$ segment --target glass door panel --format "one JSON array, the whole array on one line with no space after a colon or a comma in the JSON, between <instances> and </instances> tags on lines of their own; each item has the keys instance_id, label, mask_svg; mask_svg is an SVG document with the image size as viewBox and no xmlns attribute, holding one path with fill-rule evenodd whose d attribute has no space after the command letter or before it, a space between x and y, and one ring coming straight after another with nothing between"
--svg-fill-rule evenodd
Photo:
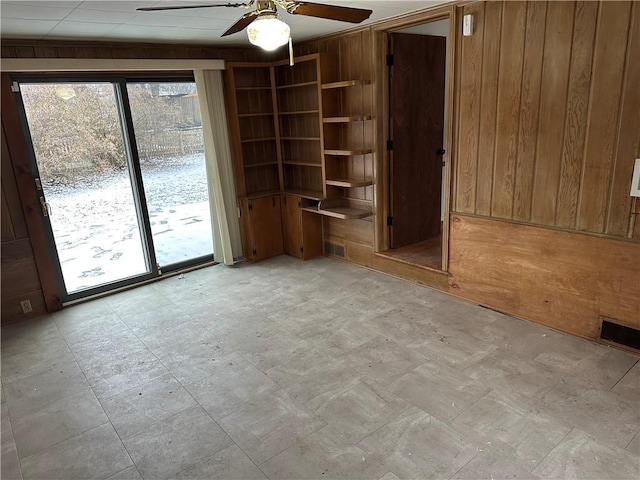
<instances>
[{"instance_id":1,"label":"glass door panel","mask_svg":"<svg viewBox=\"0 0 640 480\"><path fill-rule=\"evenodd\" d=\"M157 262L161 267L189 263L206 256L212 257L213 250L208 189L201 119L195 82L153 82L127 83L127 88L135 136Z\"/></svg>"},{"instance_id":2,"label":"glass door panel","mask_svg":"<svg viewBox=\"0 0 640 480\"><path fill-rule=\"evenodd\" d=\"M83 291L150 273L149 251L144 242L142 216L134 196L131 161L127 153L120 112L117 84L106 83L21 83L20 88L40 179L42 203L46 207L67 296Z\"/></svg>"}]
</instances>

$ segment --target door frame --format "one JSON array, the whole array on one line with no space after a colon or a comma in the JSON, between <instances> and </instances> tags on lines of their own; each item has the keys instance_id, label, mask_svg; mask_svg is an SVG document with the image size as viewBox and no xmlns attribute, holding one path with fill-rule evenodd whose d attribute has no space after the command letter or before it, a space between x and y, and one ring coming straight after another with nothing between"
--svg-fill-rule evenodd
<instances>
[{"instance_id":1,"label":"door frame","mask_svg":"<svg viewBox=\"0 0 640 480\"><path fill-rule=\"evenodd\" d=\"M374 229L374 252L389 250L390 238L387 218L390 214L389 208L390 190L390 177L389 173L390 161L387 146L389 127L389 95L390 89L386 59L388 52L389 34L395 31L441 20L449 20L448 50L447 64L448 74L445 107L448 114L445 124L447 141L444 147L446 151L443 184L443 209L445 213L443 221L442 238L442 271L448 272L450 214L451 210L453 163L455 158L454 143L457 109L455 99L458 71L456 64L456 41L459 28L456 5L447 5L426 12L399 18L391 23L387 22L377 27L373 27L372 46L375 69L375 113L378 120L375 134L377 152L376 165L377 181L375 186L376 210Z\"/></svg>"},{"instance_id":2,"label":"door frame","mask_svg":"<svg viewBox=\"0 0 640 480\"><path fill-rule=\"evenodd\" d=\"M162 277L163 272L157 262L140 161L136 141L131 109L127 87L127 83L162 82L195 82L193 74L178 72L168 72L159 74L139 73L77 72L79 73L45 73L41 74L23 73L7 74L10 84L33 83L49 84L54 83L112 83L115 87L116 106L122 129L125 152L134 200L134 205L138 219L143 252L148 263L148 272L113 282L103 284L73 293L69 293L66 288L50 219L41 214L38 199L39 195L35 179L40 177L27 118L20 91L15 91L10 87L16 118L21 130L18 135L23 142L25 153L25 164L21 169L31 178L28 187L36 202L35 215L42 230L42 238L38 243L40 248L46 252L49 261L45 267L48 276L52 276L47 287L51 290L51 279L55 282L55 302L47 303L47 311L59 310L63 305L146 282ZM214 253L169 265L166 272L172 272L213 261Z\"/></svg>"}]
</instances>

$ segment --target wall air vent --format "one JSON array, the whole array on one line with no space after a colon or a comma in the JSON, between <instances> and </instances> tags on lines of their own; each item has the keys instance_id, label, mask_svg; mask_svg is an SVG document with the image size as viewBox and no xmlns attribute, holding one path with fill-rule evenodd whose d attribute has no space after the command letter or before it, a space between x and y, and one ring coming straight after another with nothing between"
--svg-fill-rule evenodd
<instances>
[{"instance_id":1,"label":"wall air vent","mask_svg":"<svg viewBox=\"0 0 640 480\"><path fill-rule=\"evenodd\" d=\"M602 321L602 326L600 334L600 338L604 340L636 349L640 350L640 330L617 323L612 319L601 317Z\"/></svg>"}]
</instances>

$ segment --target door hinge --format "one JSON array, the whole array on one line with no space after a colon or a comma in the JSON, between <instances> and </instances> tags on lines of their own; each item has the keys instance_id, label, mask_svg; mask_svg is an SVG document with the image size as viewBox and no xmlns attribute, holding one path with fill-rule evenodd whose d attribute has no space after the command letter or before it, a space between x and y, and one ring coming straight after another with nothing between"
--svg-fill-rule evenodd
<instances>
[{"instance_id":1,"label":"door hinge","mask_svg":"<svg viewBox=\"0 0 640 480\"><path fill-rule=\"evenodd\" d=\"M394 217L391 216L387 217L387 226L393 226L393 218Z\"/></svg>"},{"instance_id":2,"label":"door hinge","mask_svg":"<svg viewBox=\"0 0 640 480\"><path fill-rule=\"evenodd\" d=\"M386 147L388 151L392 151L393 149L393 140L387 140L387 142Z\"/></svg>"},{"instance_id":3,"label":"door hinge","mask_svg":"<svg viewBox=\"0 0 640 480\"><path fill-rule=\"evenodd\" d=\"M253 210L253 206L252 203L249 203L248 206L248 210L251 211Z\"/></svg>"},{"instance_id":4,"label":"door hinge","mask_svg":"<svg viewBox=\"0 0 640 480\"><path fill-rule=\"evenodd\" d=\"M35 184L38 191L42 191L42 187L40 178L35 178Z\"/></svg>"},{"instance_id":5,"label":"door hinge","mask_svg":"<svg viewBox=\"0 0 640 480\"><path fill-rule=\"evenodd\" d=\"M297 203L298 208L302 208L302 203L303 202L299 201Z\"/></svg>"},{"instance_id":6,"label":"door hinge","mask_svg":"<svg viewBox=\"0 0 640 480\"><path fill-rule=\"evenodd\" d=\"M157 274L160 275L162 275L162 271L159 263L157 263L156 266L157 270Z\"/></svg>"},{"instance_id":7,"label":"door hinge","mask_svg":"<svg viewBox=\"0 0 640 480\"><path fill-rule=\"evenodd\" d=\"M11 90L13 93L17 93L20 92L20 88L18 83L17 81L13 81L11 85Z\"/></svg>"},{"instance_id":8,"label":"door hinge","mask_svg":"<svg viewBox=\"0 0 640 480\"><path fill-rule=\"evenodd\" d=\"M256 257L257 255L257 250L255 247L252 251L253 255L253 257Z\"/></svg>"},{"instance_id":9,"label":"door hinge","mask_svg":"<svg viewBox=\"0 0 640 480\"><path fill-rule=\"evenodd\" d=\"M304 252L304 248L302 245L300 248L300 252L303 253Z\"/></svg>"},{"instance_id":10,"label":"door hinge","mask_svg":"<svg viewBox=\"0 0 640 480\"><path fill-rule=\"evenodd\" d=\"M392 54L388 54L386 57L386 65L388 66L392 66L394 63L394 55Z\"/></svg>"}]
</instances>

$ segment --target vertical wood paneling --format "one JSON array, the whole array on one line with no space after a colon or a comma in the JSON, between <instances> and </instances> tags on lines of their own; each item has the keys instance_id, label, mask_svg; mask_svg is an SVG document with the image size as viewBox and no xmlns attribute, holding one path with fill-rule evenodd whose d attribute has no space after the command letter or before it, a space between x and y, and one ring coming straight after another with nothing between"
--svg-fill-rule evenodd
<instances>
[{"instance_id":1,"label":"vertical wood paneling","mask_svg":"<svg viewBox=\"0 0 640 480\"><path fill-rule=\"evenodd\" d=\"M567 228L574 228L576 216L578 197L581 180L582 161L584 154L588 108L594 40L598 7L597 2L581 1L576 4L575 20L568 93L562 152L556 221L556 225Z\"/></svg>"},{"instance_id":2,"label":"vertical wood paneling","mask_svg":"<svg viewBox=\"0 0 640 480\"><path fill-rule=\"evenodd\" d=\"M537 141L542 65L545 40L547 2L528 2L526 30L523 59L522 88L518 132L518 148L514 189L513 208L513 219L529 222L531 213L533 179Z\"/></svg>"},{"instance_id":3,"label":"vertical wood paneling","mask_svg":"<svg viewBox=\"0 0 640 480\"><path fill-rule=\"evenodd\" d=\"M484 32L482 62L482 79L479 129L479 140L477 164L477 179L475 213L482 215L491 215L492 185L496 138L496 122L498 99L497 100L500 71L500 48L501 44L502 2L490 2L485 5L484 20Z\"/></svg>"},{"instance_id":4,"label":"vertical wood paneling","mask_svg":"<svg viewBox=\"0 0 640 480\"><path fill-rule=\"evenodd\" d=\"M526 2L511 1L504 3L503 13L502 44L500 56L500 88L498 92L496 146L495 148L492 203L492 215L497 217L510 218L512 214L518 133L518 124L514 121L518 116L520 106L523 60L527 6Z\"/></svg>"},{"instance_id":5,"label":"vertical wood paneling","mask_svg":"<svg viewBox=\"0 0 640 480\"><path fill-rule=\"evenodd\" d=\"M587 140L577 225L578 229L593 232L603 232L610 185L609 181L617 137L622 81L623 77L631 7L631 2L606 2L601 2L596 37L589 123L587 133Z\"/></svg>"},{"instance_id":6,"label":"vertical wood paneling","mask_svg":"<svg viewBox=\"0 0 640 480\"><path fill-rule=\"evenodd\" d=\"M618 142L616 151L614 168L612 174L612 184L608 209L606 233L618 236L626 236L629 226L628 216L631 209L633 200L629 195L630 186L635 158L640 158L640 133L640 7L639 3L634 3L626 59L626 70L624 76L624 80L618 136Z\"/></svg>"},{"instance_id":7,"label":"vertical wood paneling","mask_svg":"<svg viewBox=\"0 0 640 480\"><path fill-rule=\"evenodd\" d=\"M531 219L534 223L552 225L555 219L556 204L559 179L564 126L564 114L566 110L567 90L575 6L573 2L550 2L548 6L547 23L543 62L537 149L534 177L532 211Z\"/></svg>"},{"instance_id":8,"label":"vertical wood paneling","mask_svg":"<svg viewBox=\"0 0 640 480\"><path fill-rule=\"evenodd\" d=\"M459 105L459 126L458 130L459 140L456 174L456 198L455 207L458 212L474 213L477 177L478 143L479 137L478 132L480 117L482 60L484 27L484 2L463 7L463 15L472 14L474 18L476 33L469 37L462 37L460 42L461 48L461 61Z\"/></svg>"}]
</instances>

